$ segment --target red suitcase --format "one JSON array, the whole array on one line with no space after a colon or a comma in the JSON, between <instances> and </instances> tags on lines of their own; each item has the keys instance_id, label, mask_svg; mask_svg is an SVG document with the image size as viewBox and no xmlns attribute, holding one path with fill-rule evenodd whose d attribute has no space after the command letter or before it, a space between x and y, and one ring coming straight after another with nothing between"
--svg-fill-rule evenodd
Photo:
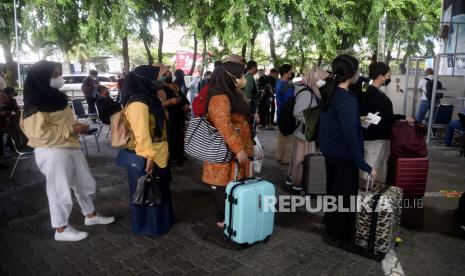
<instances>
[{"instance_id":1,"label":"red suitcase","mask_svg":"<svg viewBox=\"0 0 465 276\"><path fill-rule=\"evenodd\" d=\"M395 160L391 160L392 185L399 187L403 190L404 196L406 198L422 198L425 193L428 173L429 163L429 159L426 157L422 158L399 158Z\"/></svg>"}]
</instances>

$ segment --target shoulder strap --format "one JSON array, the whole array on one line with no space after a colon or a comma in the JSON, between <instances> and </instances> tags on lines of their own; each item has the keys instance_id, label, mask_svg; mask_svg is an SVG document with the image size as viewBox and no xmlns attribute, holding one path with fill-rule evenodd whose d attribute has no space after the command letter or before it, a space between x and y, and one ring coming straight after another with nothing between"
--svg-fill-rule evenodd
<instances>
[{"instance_id":1,"label":"shoulder strap","mask_svg":"<svg viewBox=\"0 0 465 276\"><path fill-rule=\"evenodd\" d=\"M311 101L308 107L309 109L312 106L315 95L313 91L310 87L306 86L302 86L302 89L299 90L295 96L296 99L298 95L303 92L306 91L310 92L311 96Z\"/></svg>"}]
</instances>

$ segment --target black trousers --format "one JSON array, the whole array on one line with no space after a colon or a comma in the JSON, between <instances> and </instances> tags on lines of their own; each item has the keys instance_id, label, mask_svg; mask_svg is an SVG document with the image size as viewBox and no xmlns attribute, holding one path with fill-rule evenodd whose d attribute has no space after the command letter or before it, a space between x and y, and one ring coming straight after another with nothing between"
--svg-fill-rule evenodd
<instances>
[{"instance_id":1,"label":"black trousers","mask_svg":"<svg viewBox=\"0 0 465 276\"><path fill-rule=\"evenodd\" d=\"M327 181L327 187L328 195L337 197L342 195L343 204L344 208L350 208L350 197L358 195L359 179L359 169L351 159L342 159L327 157L325 158ZM356 212L335 212L329 212L325 213L326 232L332 239L348 241L354 238L355 232Z\"/></svg>"},{"instance_id":2,"label":"black trousers","mask_svg":"<svg viewBox=\"0 0 465 276\"><path fill-rule=\"evenodd\" d=\"M97 98L95 97L90 97L86 96L86 101L88 105L88 113L97 113L95 105Z\"/></svg>"},{"instance_id":3,"label":"black trousers","mask_svg":"<svg viewBox=\"0 0 465 276\"><path fill-rule=\"evenodd\" d=\"M215 197L216 220L218 222L224 222L225 218L225 195L226 187L216 186Z\"/></svg>"},{"instance_id":4,"label":"black trousers","mask_svg":"<svg viewBox=\"0 0 465 276\"><path fill-rule=\"evenodd\" d=\"M178 118L173 118L168 124L168 128L169 148L170 160L179 163L184 163L184 147L185 127L185 123L184 119Z\"/></svg>"},{"instance_id":5,"label":"black trousers","mask_svg":"<svg viewBox=\"0 0 465 276\"><path fill-rule=\"evenodd\" d=\"M270 125L271 113L269 104L264 103L259 105L259 111L260 125L262 126L266 126Z\"/></svg>"}]
</instances>

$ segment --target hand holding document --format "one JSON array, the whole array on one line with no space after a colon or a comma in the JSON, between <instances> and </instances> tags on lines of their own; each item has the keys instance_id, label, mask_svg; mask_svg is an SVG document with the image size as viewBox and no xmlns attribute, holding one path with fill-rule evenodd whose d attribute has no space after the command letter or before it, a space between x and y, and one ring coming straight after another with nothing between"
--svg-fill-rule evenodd
<instances>
[{"instance_id":1,"label":"hand holding document","mask_svg":"<svg viewBox=\"0 0 465 276\"><path fill-rule=\"evenodd\" d=\"M367 129L371 124L378 125L381 120L381 118L382 117L378 116L379 112L374 113L376 114L371 113L367 113L369 114L365 117L362 117L362 127L363 127Z\"/></svg>"}]
</instances>

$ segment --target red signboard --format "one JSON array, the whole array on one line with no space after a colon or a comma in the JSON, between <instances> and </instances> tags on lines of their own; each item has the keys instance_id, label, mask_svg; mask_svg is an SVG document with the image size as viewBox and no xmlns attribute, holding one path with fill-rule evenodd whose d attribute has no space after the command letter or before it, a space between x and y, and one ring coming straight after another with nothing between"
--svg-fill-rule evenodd
<instances>
[{"instance_id":1,"label":"red signboard","mask_svg":"<svg viewBox=\"0 0 465 276\"><path fill-rule=\"evenodd\" d=\"M194 53L192 52L183 51L179 51L177 52L176 53L176 69L180 69L184 71L187 75L190 72L194 58ZM202 55L198 53L197 55L196 62L196 66L194 70L194 74L198 74L198 68L202 63Z\"/></svg>"}]
</instances>

